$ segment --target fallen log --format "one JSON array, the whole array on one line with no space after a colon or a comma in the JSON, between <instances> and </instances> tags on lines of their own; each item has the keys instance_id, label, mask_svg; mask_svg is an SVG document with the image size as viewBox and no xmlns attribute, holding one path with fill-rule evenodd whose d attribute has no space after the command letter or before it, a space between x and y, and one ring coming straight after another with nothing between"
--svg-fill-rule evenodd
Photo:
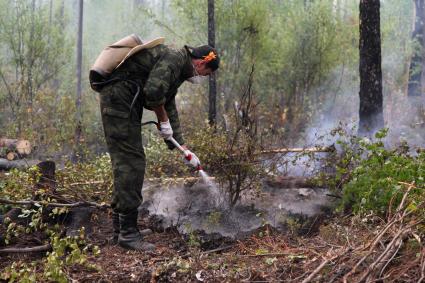
<instances>
[{"instance_id":1,"label":"fallen log","mask_svg":"<svg viewBox=\"0 0 425 283\"><path fill-rule=\"evenodd\" d=\"M31 153L31 145L29 141L27 140L10 139L4 138L0 138L0 147L6 147L8 150L17 152L20 156L25 156Z\"/></svg>"},{"instance_id":2,"label":"fallen log","mask_svg":"<svg viewBox=\"0 0 425 283\"><path fill-rule=\"evenodd\" d=\"M278 188L317 188L322 187L321 185L317 184L310 178L305 177L283 176L278 176L270 178L269 178L265 180L265 184L269 186L269 187Z\"/></svg>"},{"instance_id":3,"label":"fallen log","mask_svg":"<svg viewBox=\"0 0 425 283\"><path fill-rule=\"evenodd\" d=\"M41 162L38 160L24 160L26 159L19 160L15 160L11 161L4 158L0 158L0 170L4 170L19 169L25 169L31 167Z\"/></svg>"}]
</instances>

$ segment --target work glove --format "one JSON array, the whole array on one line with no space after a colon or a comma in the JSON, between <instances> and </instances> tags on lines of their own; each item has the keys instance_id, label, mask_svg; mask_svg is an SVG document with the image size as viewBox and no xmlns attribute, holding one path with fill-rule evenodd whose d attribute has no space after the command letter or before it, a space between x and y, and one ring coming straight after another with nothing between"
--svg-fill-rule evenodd
<instances>
[{"instance_id":1,"label":"work glove","mask_svg":"<svg viewBox=\"0 0 425 283\"><path fill-rule=\"evenodd\" d=\"M184 156L185 162L186 164L192 166L197 169L200 165L200 161L198 157L192 152L189 150L185 150L184 152Z\"/></svg>"},{"instance_id":2,"label":"work glove","mask_svg":"<svg viewBox=\"0 0 425 283\"><path fill-rule=\"evenodd\" d=\"M159 129L161 137L165 139L165 140L169 140L173 135L173 131L170 123L168 119L166 122L160 122L160 126Z\"/></svg>"}]
</instances>

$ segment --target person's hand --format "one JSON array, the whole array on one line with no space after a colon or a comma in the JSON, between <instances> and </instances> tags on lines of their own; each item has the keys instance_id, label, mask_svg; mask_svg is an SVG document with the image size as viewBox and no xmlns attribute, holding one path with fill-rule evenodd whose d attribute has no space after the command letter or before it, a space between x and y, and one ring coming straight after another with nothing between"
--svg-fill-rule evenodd
<instances>
[{"instance_id":1,"label":"person's hand","mask_svg":"<svg viewBox=\"0 0 425 283\"><path fill-rule=\"evenodd\" d=\"M160 127L159 129L161 137L167 140L169 140L173 135L173 131L170 123L168 119L167 121L163 122L160 122Z\"/></svg>"},{"instance_id":2,"label":"person's hand","mask_svg":"<svg viewBox=\"0 0 425 283\"><path fill-rule=\"evenodd\" d=\"M184 153L184 155L185 163L194 167L194 168L198 168L199 164L200 166L200 161L198 157L192 152L190 150L186 149Z\"/></svg>"}]
</instances>

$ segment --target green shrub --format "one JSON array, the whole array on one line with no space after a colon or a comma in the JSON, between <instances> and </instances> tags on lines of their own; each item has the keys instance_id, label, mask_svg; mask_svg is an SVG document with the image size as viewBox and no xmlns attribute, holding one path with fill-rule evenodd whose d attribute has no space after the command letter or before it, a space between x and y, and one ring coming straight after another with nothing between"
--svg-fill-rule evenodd
<instances>
[{"instance_id":1,"label":"green shrub","mask_svg":"<svg viewBox=\"0 0 425 283\"><path fill-rule=\"evenodd\" d=\"M70 267L77 265L90 269L98 269L98 267L89 263L87 258L91 255L97 256L100 252L97 246L88 245L85 240L84 233L84 229L81 229L79 236L69 237L60 237L57 232L50 231L50 242L52 249L51 251L47 252L47 257L39 261L35 261L28 263L17 261L13 262L10 266L6 267L2 273L0 279L6 282L63 282L68 282L67 269ZM42 265L43 273L36 272L41 263Z\"/></svg>"},{"instance_id":2,"label":"green shrub","mask_svg":"<svg viewBox=\"0 0 425 283\"><path fill-rule=\"evenodd\" d=\"M358 147L355 152L357 153L355 166L351 169L344 169L350 173L349 181L343 187L342 207L347 208L352 208L354 212L362 213L370 211L383 215L390 209L394 210L399 204L403 195L408 187L406 184L413 184L417 187L409 195L412 206L425 200L424 186L425 170L425 153L421 152L417 154L409 154L408 147L404 146L396 149L387 149L382 140L386 136L386 131L381 131L376 134L374 142L366 138L359 140Z\"/></svg>"}]
</instances>

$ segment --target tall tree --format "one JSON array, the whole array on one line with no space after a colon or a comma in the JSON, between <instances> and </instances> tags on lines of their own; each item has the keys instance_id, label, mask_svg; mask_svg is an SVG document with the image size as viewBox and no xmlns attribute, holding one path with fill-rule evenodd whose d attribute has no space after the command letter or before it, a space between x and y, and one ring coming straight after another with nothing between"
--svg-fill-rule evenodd
<instances>
[{"instance_id":1,"label":"tall tree","mask_svg":"<svg viewBox=\"0 0 425 283\"><path fill-rule=\"evenodd\" d=\"M78 150L78 145L80 141L82 129L82 113L81 108L82 86L81 80L82 74L82 51L83 29L83 0L79 0L78 24L77 50L77 67L76 71L77 81L77 93L75 105L76 107L76 126L74 138L74 141L77 146L75 150ZM77 152L74 152L74 157L75 157Z\"/></svg>"},{"instance_id":2,"label":"tall tree","mask_svg":"<svg viewBox=\"0 0 425 283\"><path fill-rule=\"evenodd\" d=\"M360 0L360 40L359 44L360 58L360 63L359 67L360 75L360 87L359 130L359 134L363 135L374 132L384 126L383 109L382 79L381 60L381 47L380 24L380 0Z\"/></svg>"},{"instance_id":3,"label":"tall tree","mask_svg":"<svg viewBox=\"0 0 425 283\"><path fill-rule=\"evenodd\" d=\"M27 73L28 81L27 85L29 98L28 96L28 109L30 114L29 117L29 124L32 128L33 117L32 113L33 113L34 87L33 89L33 67L35 62L34 55L35 48L34 40L35 26L36 24L35 19L36 1L32 0L31 9L31 21L30 38L29 42L31 46L28 53L28 66Z\"/></svg>"},{"instance_id":4,"label":"tall tree","mask_svg":"<svg viewBox=\"0 0 425 283\"><path fill-rule=\"evenodd\" d=\"M414 0L415 4L415 21L414 30L412 36L413 41L417 43L414 53L411 60L410 66L408 88L408 96L421 96L422 92L423 84L423 78L422 80L424 66L422 65L425 63L423 59L425 50L424 30L425 20L425 0Z\"/></svg>"},{"instance_id":5,"label":"tall tree","mask_svg":"<svg viewBox=\"0 0 425 283\"><path fill-rule=\"evenodd\" d=\"M213 126L216 122L216 116L217 112L216 107L217 94L216 77L215 72L209 76L209 124ZM215 47L215 27L214 4L214 0L208 0L208 43L210 46Z\"/></svg>"}]
</instances>

